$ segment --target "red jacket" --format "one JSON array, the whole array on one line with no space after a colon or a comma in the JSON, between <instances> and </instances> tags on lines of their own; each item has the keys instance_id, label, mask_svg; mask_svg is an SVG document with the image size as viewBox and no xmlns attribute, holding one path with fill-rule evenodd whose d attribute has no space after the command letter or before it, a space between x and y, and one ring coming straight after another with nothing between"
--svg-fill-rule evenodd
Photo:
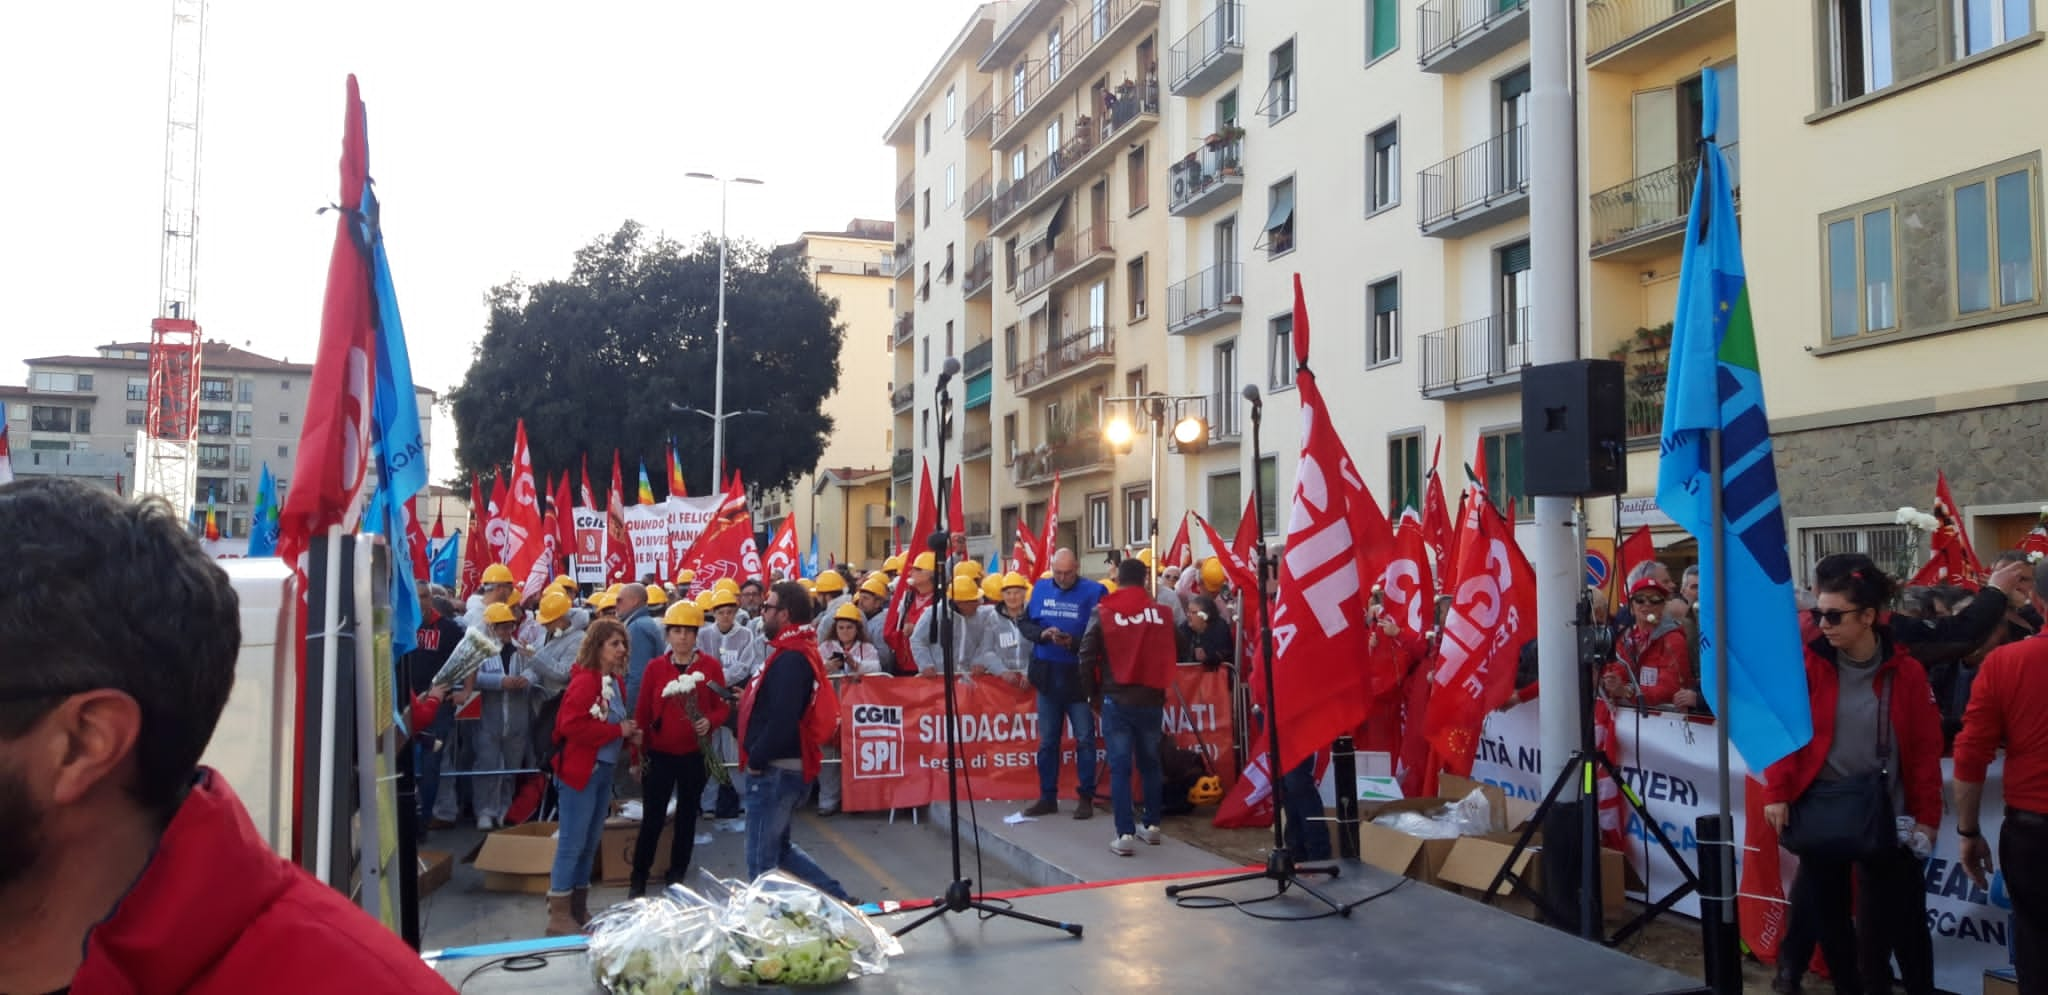
<instances>
[{"instance_id":1,"label":"red jacket","mask_svg":"<svg viewBox=\"0 0 2048 995\"><path fill-rule=\"evenodd\" d=\"M267 991L341 995L360 993L446 993L454 990L397 937L332 890L269 849L222 775L201 767L197 782L164 832L144 872L108 916L87 935L83 960L68 989L77 995L143 995L147 993L226 995Z\"/></svg>"},{"instance_id":2,"label":"red jacket","mask_svg":"<svg viewBox=\"0 0 2048 995\"><path fill-rule=\"evenodd\" d=\"M1634 684L1638 686L1642 707L1670 707L1673 698L1681 688L1692 686L1695 680L1688 639L1683 628L1672 627L1653 639L1645 635L1640 627L1631 627L1623 636L1618 647L1617 662L1609 664L1604 675L1618 676L1625 685Z\"/></svg>"},{"instance_id":3,"label":"red jacket","mask_svg":"<svg viewBox=\"0 0 2048 995\"><path fill-rule=\"evenodd\" d=\"M635 705L634 720L645 732L642 745L645 749L669 755L680 755L698 752L701 748L682 697L663 697L662 691L681 674L669 653L651 660L643 673L639 698ZM689 671L700 674L705 680L691 693L702 717L714 728L721 726L729 715L729 706L711 687L711 683L724 681L722 665L707 655L695 653Z\"/></svg>"},{"instance_id":4,"label":"red jacket","mask_svg":"<svg viewBox=\"0 0 2048 995\"><path fill-rule=\"evenodd\" d=\"M1892 737L1898 748L1900 770L1895 772L1903 792L1907 812L1920 824L1938 828L1943 814L1941 756L1944 746L1940 715L1922 665L1882 627L1878 629L1883 660L1872 693L1882 693L1883 685L1889 682ZM1821 639L1809 645L1804 656L1814 732L1807 745L1768 767L1765 773L1765 803L1791 803L1802 795L1823 769L1833 740L1839 682L1834 648Z\"/></svg>"},{"instance_id":5,"label":"red jacket","mask_svg":"<svg viewBox=\"0 0 2048 995\"><path fill-rule=\"evenodd\" d=\"M564 692L557 716L554 737L558 747L555 763L556 775L571 788L581 790L587 786L594 771L598 750L623 737L621 725L591 717L590 710L600 697L600 675L588 668L576 667ZM623 700L624 692L622 682L617 678L611 678L615 694Z\"/></svg>"}]
</instances>

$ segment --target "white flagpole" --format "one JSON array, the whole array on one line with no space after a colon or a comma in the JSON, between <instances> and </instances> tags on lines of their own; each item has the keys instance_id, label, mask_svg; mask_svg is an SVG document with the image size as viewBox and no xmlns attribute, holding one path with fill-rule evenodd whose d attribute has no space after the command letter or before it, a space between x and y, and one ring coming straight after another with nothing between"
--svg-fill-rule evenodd
<instances>
[{"instance_id":1,"label":"white flagpole","mask_svg":"<svg viewBox=\"0 0 2048 995\"><path fill-rule=\"evenodd\" d=\"M332 876L333 838L333 791L335 778L336 712L334 701L337 691L339 662L338 649L342 627L339 622L341 573L340 568L342 529L338 523L329 527L327 560L325 565L324 624L322 655L320 742L318 796L314 808L316 820L315 874L325 884L336 886Z\"/></svg>"},{"instance_id":2,"label":"white flagpole","mask_svg":"<svg viewBox=\"0 0 2048 995\"><path fill-rule=\"evenodd\" d=\"M1714 610L1711 624L1715 669L1715 685L1717 772L1719 787L1718 817L1729 837L1719 849L1722 888L1730 895L1737 889L1731 803L1730 725L1734 718L1729 702L1729 680L1727 646L1726 524L1724 516L1724 498L1722 432L1718 427L1707 430L1710 508L1711 521L1710 546L1715 568L1710 579ZM1723 923L1732 925L1735 921L1736 902L1729 900L1720 902Z\"/></svg>"}]
</instances>

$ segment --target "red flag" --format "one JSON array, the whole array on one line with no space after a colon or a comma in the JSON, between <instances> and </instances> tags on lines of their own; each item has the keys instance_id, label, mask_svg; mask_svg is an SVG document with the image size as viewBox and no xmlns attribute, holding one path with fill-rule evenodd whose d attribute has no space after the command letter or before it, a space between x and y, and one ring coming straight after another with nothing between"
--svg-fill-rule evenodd
<instances>
[{"instance_id":1,"label":"red flag","mask_svg":"<svg viewBox=\"0 0 2048 995\"><path fill-rule=\"evenodd\" d=\"M1392 539L1383 511L1359 475L1335 429L1309 365L1309 320L1299 274L1294 279L1295 298L1293 346L1297 365L1296 388L1303 421L1300 454L1287 538L1271 621L1275 656L1270 662L1275 699L1269 703L1276 727L1282 730L1280 764L1290 769L1367 719L1371 697L1365 670L1356 664L1368 654L1365 606L1370 587L1383 575Z\"/></svg>"},{"instance_id":2,"label":"red flag","mask_svg":"<svg viewBox=\"0 0 2048 995\"><path fill-rule=\"evenodd\" d=\"M1255 613L1256 585L1255 564L1245 560L1237 549L1226 545L1210 523L1199 514L1190 512L1205 535L1210 548L1224 569L1227 580L1246 598L1247 615Z\"/></svg>"},{"instance_id":3,"label":"red flag","mask_svg":"<svg viewBox=\"0 0 2048 995\"><path fill-rule=\"evenodd\" d=\"M1478 500L1467 509L1451 591L1454 601L1444 622L1437 669L1425 719L1426 736L1448 772L1469 776L1484 716L1498 708L1512 691L1520 650L1535 634L1535 584L1533 571L1516 544L1513 531L1490 501Z\"/></svg>"},{"instance_id":4,"label":"red flag","mask_svg":"<svg viewBox=\"0 0 2048 995\"><path fill-rule=\"evenodd\" d=\"M615 448L611 478L606 507L607 539L606 559L608 583L624 583L633 581L635 562L625 524L620 458Z\"/></svg>"},{"instance_id":5,"label":"red flag","mask_svg":"<svg viewBox=\"0 0 2048 995\"><path fill-rule=\"evenodd\" d=\"M473 477L470 504L471 513L464 547L459 589L460 598L465 599L476 590L489 553L482 526L485 510L482 500L479 481Z\"/></svg>"},{"instance_id":6,"label":"red flag","mask_svg":"<svg viewBox=\"0 0 2048 995\"><path fill-rule=\"evenodd\" d=\"M583 453L581 459L580 496L583 507L594 509L598 507L590 482L588 471L588 464L587 453Z\"/></svg>"},{"instance_id":7,"label":"red flag","mask_svg":"<svg viewBox=\"0 0 2048 995\"><path fill-rule=\"evenodd\" d=\"M1422 521L1411 511L1403 516L1395 537L1394 554L1383 573L1384 607L1406 633L1417 639L1426 639L1434 625L1434 596L1436 587Z\"/></svg>"},{"instance_id":8,"label":"red flag","mask_svg":"<svg viewBox=\"0 0 2048 995\"><path fill-rule=\"evenodd\" d=\"M1429 545L1439 567L1444 566L1451 533L1451 524L1448 507L1439 472L1439 462L1442 438L1440 434L1436 441L1428 474L1422 520L1423 536Z\"/></svg>"},{"instance_id":9,"label":"red flag","mask_svg":"<svg viewBox=\"0 0 2048 995\"><path fill-rule=\"evenodd\" d=\"M911 540L903 568L903 575L907 577L911 564L917 553L924 551L926 539L936 526L937 511L933 485L928 465L921 466L921 476L916 515L912 523ZM895 633L901 628L904 602L911 591L911 584L899 581L894 587L886 616L886 632ZM935 578L935 584L942 585L945 578Z\"/></svg>"},{"instance_id":10,"label":"red flag","mask_svg":"<svg viewBox=\"0 0 2048 995\"><path fill-rule=\"evenodd\" d=\"M539 551L531 567L526 596L535 596L544 591L555 575L555 570L560 561L562 548L559 544L559 529L557 523L562 516L558 516L553 507L549 507L542 515L540 527L536 539L529 540L528 546L539 546ZM534 584L534 578L539 578L538 585Z\"/></svg>"},{"instance_id":11,"label":"red flag","mask_svg":"<svg viewBox=\"0 0 2048 995\"><path fill-rule=\"evenodd\" d=\"M1017 520L1016 533L1012 549L1013 568L1029 581L1035 581L1045 568L1037 561L1039 539L1033 533L1021 515Z\"/></svg>"},{"instance_id":12,"label":"red flag","mask_svg":"<svg viewBox=\"0 0 2048 995\"><path fill-rule=\"evenodd\" d=\"M1741 862L1738 896L1738 915L1742 939L1765 964L1776 964L1778 952L1789 923L1789 908L1785 900L1784 882L1778 836L1764 816L1766 793L1764 783L1754 778L1748 778L1744 790L1746 814L1744 833L1746 852Z\"/></svg>"},{"instance_id":13,"label":"red flag","mask_svg":"<svg viewBox=\"0 0 2048 995\"><path fill-rule=\"evenodd\" d=\"M1255 738L1246 768L1227 792L1211 824L1218 828L1253 828L1270 827L1273 819L1272 780L1269 770L1270 753L1265 735L1261 731ZM1314 777L1319 781L1329 762L1328 752L1317 752Z\"/></svg>"},{"instance_id":14,"label":"red flag","mask_svg":"<svg viewBox=\"0 0 2048 995\"><path fill-rule=\"evenodd\" d=\"M1618 786L1603 768L1598 775L1598 785L1596 790L1598 819L1603 845L1625 853L1629 849L1625 829L1626 813ZM1595 748L1601 751L1609 762L1619 769L1621 761L1618 743L1618 731L1613 713L1604 697L1596 696L1594 703Z\"/></svg>"},{"instance_id":15,"label":"red flag","mask_svg":"<svg viewBox=\"0 0 2048 995\"><path fill-rule=\"evenodd\" d=\"M565 557L576 551L575 524L570 486L569 474L565 471L560 478L550 498L551 509L556 517L555 530L558 558L554 563L560 563L559 557Z\"/></svg>"},{"instance_id":16,"label":"red flag","mask_svg":"<svg viewBox=\"0 0 2048 995\"><path fill-rule=\"evenodd\" d=\"M427 540L418 520L415 502L411 499L403 499L402 504L402 513L405 521L414 577L423 582L429 576Z\"/></svg>"},{"instance_id":17,"label":"red flag","mask_svg":"<svg viewBox=\"0 0 2048 995\"><path fill-rule=\"evenodd\" d=\"M1960 518L1944 474L1938 471L1936 500L1931 512L1937 523L1929 538L1930 560L1908 581L1909 585L1955 584L1976 591L1986 573L1967 536L1960 528Z\"/></svg>"},{"instance_id":18,"label":"red flag","mask_svg":"<svg viewBox=\"0 0 2048 995\"><path fill-rule=\"evenodd\" d=\"M1049 570L1051 557L1057 548L1057 525L1059 518L1060 490L1060 476L1057 470L1052 484L1044 521L1042 525L1042 534L1038 542L1036 559L1041 570Z\"/></svg>"},{"instance_id":19,"label":"red flag","mask_svg":"<svg viewBox=\"0 0 2048 995\"><path fill-rule=\"evenodd\" d=\"M522 419L517 423L510 490L510 506L504 510L507 560L506 564L516 578L524 578L523 596L538 595L552 578L542 540L544 525L532 468L529 444Z\"/></svg>"},{"instance_id":20,"label":"red flag","mask_svg":"<svg viewBox=\"0 0 2048 995\"><path fill-rule=\"evenodd\" d=\"M1651 532L1647 526L1640 526L1622 541L1618 554L1613 586L1616 596L1609 602L1614 605L1628 596L1629 578L1637 566L1655 560L1655 547Z\"/></svg>"},{"instance_id":21,"label":"red flag","mask_svg":"<svg viewBox=\"0 0 2048 995\"><path fill-rule=\"evenodd\" d=\"M1254 495L1247 495L1245 507L1241 514L1238 526L1229 549L1246 565L1255 572L1257 568L1257 552L1263 541L1263 531L1260 513ZM1251 587L1240 587L1240 592L1255 590L1255 585Z\"/></svg>"},{"instance_id":22,"label":"red flag","mask_svg":"<svg viewBox=\"0 0 2048 995\"><path fill-rule=\"evenodd\" d=\"M762 563L753 543L753 527L750 515L743 508L735 514L716 517L705 528L684 556L681 568L693 571L695 579L692 584L702 590L726 577L740 582L750 577L760 576Z\"/></svg>"},{"instance_id":23,"label":"red flag","mask_svg":"<svg viewBox=\"0 0 2048 995\"><path fill-rule=\"evenodd\" d=\"M2030 554L2038 553L2048 556L2048 523L2038 524L2023 537L2018 546L2020 551Z\"/></svg>"},{"instance_id":24,"label":"red flag","mask_svg":"<svg viewBox=\"0 0 2048 995\"><path fill-rule=\"evenodd\" d=\"M801 554L795 533L794 513L787 515L771 541L765 559L765 567L771 575L779 575L784 579L791 579L797 576L801 560Z\"/></svg>"},{"instance_id":25,"label":"red flag","mask_svg":"<svg viewBox=\"0 0 2048 995\"><path fill-rule=\"evenodd\" d=\"M431 539L436 540L441 540L446 538L443 519L443 513L441 509L437 507L437 512L431 535Z\"/></svg>"},{"instance_id":26,"label":"red flag","mask_svg":"<svg viewBox=\"0 0 2048 995\"><path fill-rule=\"evenodd\" d=\"M1441 766L1425 734L1425 718L1433 690L1431 666L1433 657L1413 669L1404 679L1401 694L1400 720L1401 724L1401 743L1394 770L1405 797L1429 797L1437 795L1437 781Z\"/></svg>"},{"instance_id":27,"label":"red flag","mask_svg":"<svg viewBox=\"0 0 2048 995\"><path fill-rule=\"evenodd\" d=\"M1962 561L1972 579L1980 578L1986 574L1986 568L1977 554L1969 537L1961 528L1962 520L1943 470L1937 473L1937 496L1934 514L1944 524L1938 535L1960 551Z\"/></svg>"},{"instance_id":28,"label":"red flag","mask_svg":"<svg viewBox=\"0 0 2048 995\"><path fill-rule=\"evenodd\" d=\"M950 537L966 535L962 481L962 474L956 472L950 480L947 515L947 529Z\"/></svg>"},{"instance_id":29,"label":"red flag","mask_svg":"<svg viewBox=\"0 0 2048 995\"><path fill-rule=\"evenodd\" d=\"M495 473L488 503L484 509L482 529L491 552L492 562L505 563L510 559L504 520L509 503L505 473Z\"/></svg>"},{"instance_id":30,"label":"red flag","mask_svg":"<svg viewBox=\"0 0 2048 995\"><path fill-rule=\"evenodd\" d=\"M1186 513L1180 522L1176 533L1164 553L1160 566L1185 568L1192 563L1190 536Z\"/></svg>"}]
</instances>

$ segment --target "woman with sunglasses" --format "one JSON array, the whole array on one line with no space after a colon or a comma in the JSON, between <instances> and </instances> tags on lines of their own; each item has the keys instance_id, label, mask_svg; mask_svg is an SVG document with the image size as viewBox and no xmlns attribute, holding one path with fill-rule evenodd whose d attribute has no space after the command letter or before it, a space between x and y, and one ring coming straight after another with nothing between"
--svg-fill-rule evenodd
<instances>
[{"instance_id":1,"label":"woman with sunglasses","mask_svg":"<svg viewBox=\"0 0 2048 995\"><path fill-rule=\"evenodd\" d=\"M1889 990L1891 954L1896 954L1907 993L1934 992L1932 955L1919 851L1929 850L1943 811L1940 719L1925 672L1894 635L1884 613L1895 589L1893 581L1862 553L1829 556L1816 567L1816 606L1809 611L1822 636L1807 646L1804 660L1814 731L1807 745L1767 768L1764 818L1780 832L1799 821L1798 801L1819 783L1877 776L1888 786L1891 812L1911 817L1912 826L1895 844L1853 860L1803 853L1792 888L1788 928L1780 950L1774 992L1794 993L1818 942L1838 992L1856 992ZM1852 872L1860 872L1854 890L1855 917L1852 930Z\"/></svg>"},{"instance_id":2,"label":"woman with sunglasses","mask_svg":"<svg viewBox=\"0 0 2048 995\"><path fill-rule=\"evenodd\" d=\"M1641 707L1691 709L1699 703L1694 665L1686 633L1676 621L1663 616L1671 594L1661 581L1646 575L1631 585L1630 604L1634 621L1616 643L1616 661L1608 665L1602 677L1603 689L1619 703Z\"/></svg>"}]
</instances>

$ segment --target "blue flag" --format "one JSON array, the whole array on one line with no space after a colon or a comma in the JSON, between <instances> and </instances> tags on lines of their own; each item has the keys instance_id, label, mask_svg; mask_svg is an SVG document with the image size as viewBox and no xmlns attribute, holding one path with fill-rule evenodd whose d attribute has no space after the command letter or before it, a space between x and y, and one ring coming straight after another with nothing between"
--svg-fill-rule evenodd
<instances>
[{"instance_id":1,"label":"blue flag","mask_svg":"<svg viewBox=\"0 0 2048 995\"><path fill-rule=\"evenodd\" d=\"M1698 608L1702 688L1750 770L1759 771L1809 742L1812 725L1783 514L1775 472L1744 267L1726 160L1713 138L1719 108L1714 69L1704 71L1701 160L1683 252L1668 370L1657 500L1661 509L1700 541L1701 602ZM1715 618L1726 617L1729 701L1715 701L1717 657L1713 637ZM1708 433L1721 432L1723 463L1719 482L1709 472ZM1725 562L1714 558L1711 537L1717 528L1725 533ZM1720 521L1714 519L1712 497L1717 485L1724 496ZM1729 604L1719 605L1712 591L1719 576Z\"/></svg>"},{"instance_id":2,"label":"blue flag","mask_svg":"<svg viewBox=\"0 0 2048 995\"><path fill-rule=\"evenodd\" d=\"M415 648L421 619L406 519L412 512L413 498L428 485L428 468L410 364L391 271L381 233L378 204L372 184L365 183L359 232L364 247L371 255L371 274L377 309L375 381L372 408L374 437L373 452L380 480L368 524L384 532L390 552L393 654L399 657Z\"/></svg>"},{"instance_id":3,"label":"blue flag","mask_svg":"<svg viewBox=\"0 0 2048 995\"><path fill-rule=\"evenodd\" d=\"M434 547L429 564L429 582L452 590L456 588L461 548L462 530L456 530L452 535L442 540ZM430 547L437 541L430 540Z\"/></svg>"},{"instance_id":4,"label":"blue flag","mask_svg":"<svg viewBox=\"0 0 2048 995\"><path fill-rule=\"evenodd\" d=\"M820 557L819 537L814 530L811 536L810 549L808 553L804 558L801 569L803 577L814 578L820 576L822 565Z\"/></svg>"},{"instance_id":5,"label":"blue flag","mask_svg":"<svg viewBox=\"0 0 2048 995\"><path fill-rule=\"evenodd\" d=\"M266 462L262 465L258 486L255 506L252 515L246 555L253 558L277 556L276 549L279 536L279 503L277 497L275 480Z\"/></svg>"}]
</instances>

